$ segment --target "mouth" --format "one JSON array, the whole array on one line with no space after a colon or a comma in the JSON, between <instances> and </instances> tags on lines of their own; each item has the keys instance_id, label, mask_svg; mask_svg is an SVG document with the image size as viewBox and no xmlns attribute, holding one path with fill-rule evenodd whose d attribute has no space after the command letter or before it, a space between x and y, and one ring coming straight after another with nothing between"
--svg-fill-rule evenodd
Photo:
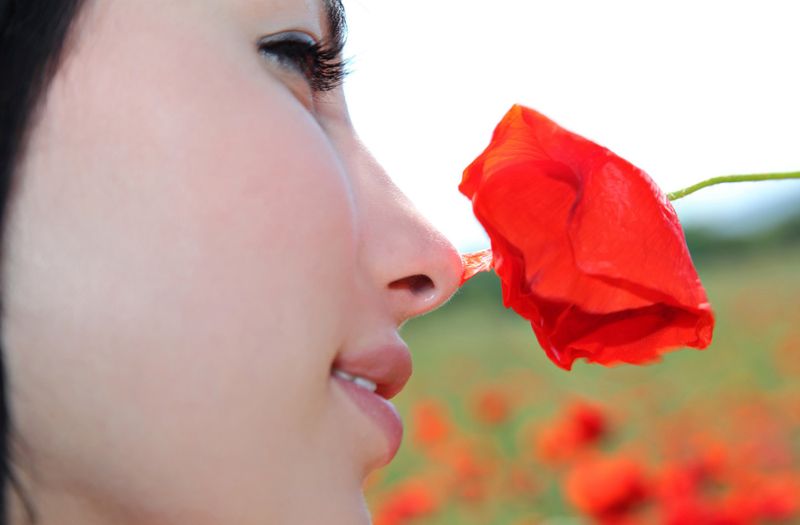
<instances>
[{"instance_id":1,"label":"mouth","mask_svg":"<svg viewBox=\"0 0 800 525\"><path fill-rule=\"evenodd\" d=\"M387 451L381 466L390 462L396 454L402 441L403 425L399 414L394 406L389 400L400 392L410 377L412 370L410 352L404 343L393 343L364 350L344 351L337 356L332 365L330 376L334 383L338 384L355 404L384 434L387 440Z\"/></svg>"},{"instance_id":2,"label":"mouth","mask_svg":"<svg viewBox=\"0 0 800 525\"><path fill-rule=\"evenodd\" d=\"M334 368L331 373L332 380L340 386L355 404L385 435L387 442L387 450L378 467L388 464L398 452L403 437L403 425L401 417L392 403L387 399L378 394L376 383L368 379Z\"/></svg>"},{"instance_id":3,"label":"mouth","mask_svg":"<svg viewBox=\"0 0 800 525\"><path fill-rule=\"evenodd\" d=\"M332 371L332 375L344 380L351 381L357 385L374 393L376 393L377 389L377 384L370 380L359 376L355 376L344 371L339 369L334 368Z\"/></svg>"},{"instance_id":4,"label":"mouth","mask_svg":"<svg viewBox=\"0 0 800 525\"><path fill-rule=\"evenodd\" d=\"M401 391L411 376L412 370L411 356L407 346L402 344L390 344L361 351L344 351L336 356L331 368L331 374L335 373L342 379L354 382L387 400L392 398Z\"/></svg>"}]
</instances>

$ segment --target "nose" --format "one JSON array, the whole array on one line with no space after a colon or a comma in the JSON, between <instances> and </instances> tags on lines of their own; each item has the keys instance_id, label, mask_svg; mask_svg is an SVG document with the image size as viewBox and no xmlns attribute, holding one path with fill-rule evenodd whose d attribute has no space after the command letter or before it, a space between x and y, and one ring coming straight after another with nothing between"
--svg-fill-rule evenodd
<instances>
[{"instance_id":1,"label":"nose","mask_svg":"<svg viewBox=\"0 0 800 525\"><path fill-rule=\"evenodd\" d=\"M361 218L360 252L373 286L381 295L383 304L387 305L398 326L409 319L430 312L448 301L458 288L463 270L462 260L457 250L444 236L424 218L409 200L391 180L385 171L364 147L360 146L357 196Z\"/></svg>"}]
</instances>

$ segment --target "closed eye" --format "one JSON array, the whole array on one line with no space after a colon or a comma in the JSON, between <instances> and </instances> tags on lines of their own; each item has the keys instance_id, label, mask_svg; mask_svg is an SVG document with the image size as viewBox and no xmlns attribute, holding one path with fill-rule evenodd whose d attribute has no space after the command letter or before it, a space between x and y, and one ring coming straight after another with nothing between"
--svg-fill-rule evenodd
<instances>
[{"instance_id":1,"label":"closed eye","mask_svg":"<svg viewBox=\"0 0 800 525\"><path fill-rule=\"evenodd\" d=\"M333 90L342 84L349 71L346 70L346 61L341 58L341 44L332 46L326 43L319 43L306 33L296 31L292 31L260 39L258 49L261 54L274 60L280 65L302 75L314 92L321 92Z\"/></svg>"}]
</instances>

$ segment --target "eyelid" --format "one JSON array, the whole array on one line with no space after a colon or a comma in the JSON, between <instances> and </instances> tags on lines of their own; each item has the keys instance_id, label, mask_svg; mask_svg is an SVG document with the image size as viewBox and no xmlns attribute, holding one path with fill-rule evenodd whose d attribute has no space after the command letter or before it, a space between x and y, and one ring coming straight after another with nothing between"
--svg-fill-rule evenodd
<instances>
[{"instance_id":1,"label":"eyelid","mask_svg":"<svg viewBox=\"0 0 800 525\"><path fill-rule=\"evenodd\" d=\"M309 69L317 58L316 50L319 46L316 40L307 33L300 31L286 31L281 33L260 38L257 44L259 53L268 57L286 67L293 69L304 76L307 82L311 83L313 72ZM297 61L298 56L313 60L312 63L303 64Z\"/></svg>"},{"instance_id":2,"label":"eyelid","mask_svg":"<svg viewBox=\"0 0 800 525\"><path fill-rule=\"evenodd\" d=\"M297 31L287 31L276 34L266 36L259 38L257 45L259 48L267 44L282 42L293 42L302 43L310 45L314 45L319 42L316 38L305 32L295 30Z\"/></svg>"},{"instance_id":3,"label":"eyelid","mask_svg":"<svg viewBox=\"0 0 800 525\"><path fill-rule=\"evenodd\" d=\"M340 86L344 79L350 72L347 67L349 61L341 57L344 41L318 41L307 32L298 30L291 30L259 38L257 47L260 54L267 56L284 67L290 68L304 76L315 97L324 92L333 90Z\"/></svg>"}]
</instances>

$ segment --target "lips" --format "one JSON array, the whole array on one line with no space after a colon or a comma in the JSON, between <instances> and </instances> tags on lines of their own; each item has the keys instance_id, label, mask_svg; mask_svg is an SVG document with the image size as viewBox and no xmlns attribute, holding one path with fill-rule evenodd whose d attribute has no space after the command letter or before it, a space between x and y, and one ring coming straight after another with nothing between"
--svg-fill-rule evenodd
<instances>
[{"instance_id":1,"label":"lips","mask_svg":"<svg viewBox=\"0 0 800 525\"><path fill-rule=\"evenodd\" d=\"M386 465L396 454L402 441L403 427L402 421L396 409L389 400L402 390L410 377L412 370L410 352L405 344L389 344L362 351L344 352L337 356L332 366L331 379L340 386L359 409L384 432L387 440L387 452L381 463ZM367 382L346 379L350 377L361 378ZM374 393L369 387L369 382L376 384ZM334 371L345 372L343 374Z\"/></svg>"},{"instance_id":2,"label":"lips","mask_svg":"<svg viewBox=\"0 0 800 525\"><path fill-rule=\"evenodd\" d=\"M412 370L412 362L408 347L404 344L390 344L362 351L344 352L338 355L331 368L341 370L351 375L361 377L375 383L377 388L375 393L387 400L392 398L401 391L411 376Z\"/></svg>"},{"instance_id":3,"label":"lips","mask_svg":"<svg viewBox=\"0 0 800 525\"><path fill-rule=\"evenodd\" d=\"M335 383L339 384L346 394L363 413L381 429L385 436L387 445L385 454L375 467L383 466L391 461L399 449L402 440L403 430L402 421L397 411L391 402L372 392L352 382L332 375Z\"/></svg>"}]
</instances>

